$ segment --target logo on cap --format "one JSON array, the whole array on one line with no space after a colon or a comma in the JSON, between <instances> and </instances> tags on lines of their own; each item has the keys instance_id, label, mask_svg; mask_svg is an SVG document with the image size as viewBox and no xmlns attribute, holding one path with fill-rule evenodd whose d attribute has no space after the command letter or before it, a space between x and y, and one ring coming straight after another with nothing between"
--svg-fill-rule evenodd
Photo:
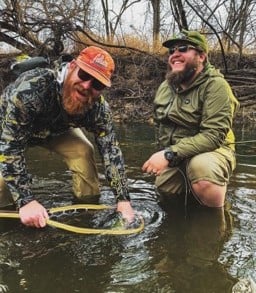
<instances>
[{"instance_id":1,"label":"logo on cap","mask_svg":"<svg viewBox=\"0 0 256 293\"><path fill-rule=\"evenodd\" d=\"M98 54L93 58L93 62L99 66L107 68L108 64L103 54Z\"/></svg>"}]
</instances>

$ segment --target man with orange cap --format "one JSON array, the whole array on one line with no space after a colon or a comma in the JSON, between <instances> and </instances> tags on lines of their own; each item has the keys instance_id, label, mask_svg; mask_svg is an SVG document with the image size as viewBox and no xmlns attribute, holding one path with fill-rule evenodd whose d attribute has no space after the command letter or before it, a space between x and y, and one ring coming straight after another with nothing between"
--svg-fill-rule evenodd
<instances>
[{"instance_id":1,"label":"man with orange cap","mask_svg":"<svg viewBox=\"0 0 256 293\"><path fill-rule=\"evenodd\" d=\"M35 68L20 75L14 82L7 86L0 98L0 115L1 119L0 140L0 207L16 205L19 210L21 222L26 225L39 228L45 226L48 215L47 211L43 205L37 201L31 190L30 183L30 176L27 171L24 150L31 145L40 145L63 156L65 161L73 175L73 188L75 196L80 200L86 202L100 198L99 182L95 159L93 146L83 133L81 127L94 134L96 143L105 166L105 174L112 188L117 200L117 209L130 224L134 219L134 212L130 203L122 153L115 135L109 106L102 94L103 88L111 86L111 78L115 67L114 62L109 53L99 47L89 46L80 52L79 56L69 62L63 63L54 70L47 68Z\"/></svg>"}]
</instances>

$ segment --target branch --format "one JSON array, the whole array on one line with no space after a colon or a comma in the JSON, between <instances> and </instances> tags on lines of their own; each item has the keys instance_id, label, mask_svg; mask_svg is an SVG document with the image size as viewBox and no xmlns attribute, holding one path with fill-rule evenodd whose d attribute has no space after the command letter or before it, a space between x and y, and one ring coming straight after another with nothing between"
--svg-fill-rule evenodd
<instances>
[{"instance_id":1,"label":"branch","mask_svg":"<svg viewBox=\"0 0 256 293\"><path fill-rule=\"evenodd\" d=\"M15 39L1 32L0 33L0 41L4 42L11 45L16 48L22 51L23 52L28 52L34 49L32 46L30 46L18 41Z\"/></svg>"},{"instance_id":2,"label":"branch","mask_svg":"<svg viewBox=\"0 0 256 293\"><path fill-rule=\"evenodd\" d=\"M225 71L226 74L228 72L226 60L225 55L224 49L220 38L217 32L213 26L201 16L198 12L189 2L190 1L185 0L185 1L190 8L195 12L198 17L210 27L215 34L219 42L221 49L224 65Z\"/></svg>"},{"instance_id":3,"label":"branch","mask_svg":"<svg viewBox=\"0 0 256 293\"><path fill-rule=\"evenodd\" d=\"M141 53L149 55L151 55L151 54L145 51L137 49L138 48L135 48L123 45L117 45L107 44L99 41L95 39L81 28L82 27L78 26L76 27L77 31L78 31L82 33L87 36L90 40L98 44L106 47L117 48L123 49L127 49Z\"/></svg>"}]
</instances>

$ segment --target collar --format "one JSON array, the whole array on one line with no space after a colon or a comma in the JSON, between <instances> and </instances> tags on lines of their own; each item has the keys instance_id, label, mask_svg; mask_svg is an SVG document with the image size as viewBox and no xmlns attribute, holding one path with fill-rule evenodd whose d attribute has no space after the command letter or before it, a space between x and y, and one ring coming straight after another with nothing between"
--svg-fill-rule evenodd
<instances>
[{"instance_id":1,"label":"collar","mask_svg":"<svg viewBox=\"0 0 256 293\"><path fill-rule=\"evenodd\" d=\"M57 80L58 88L61 95L62 93L63 85L66 75L68 71L68 64L70 63L62 63L58 69L57 72Z\"/></svg>"}]
</instances>

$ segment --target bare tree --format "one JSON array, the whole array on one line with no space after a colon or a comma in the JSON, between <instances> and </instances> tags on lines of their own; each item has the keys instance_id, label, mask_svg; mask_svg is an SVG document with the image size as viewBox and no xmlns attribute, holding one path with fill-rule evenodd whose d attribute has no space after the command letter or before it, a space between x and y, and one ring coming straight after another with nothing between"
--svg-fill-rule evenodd
<instances>
[{"instance_id":1,"label":"bare tree","mask_svg":"<svg viewBox=\"0 0 256 293\"><path fill-rule=\"evenodd\" d=\"M83 42L83 46L90 42L112 45L118 42L118 46L125 46L125 30L124 25L132 27L135 33L139 31L136 27L136 23L129 24L125 18L126 13L137 3L148 4L144 16L150 18L145 24L150 25L142 32L146 34L143 38L149 44L148 48L156 47L160 40L161 36L168 35L184 28L190 28L200 30L217 37L221 50L231 51L235 49L242 56L243 50L249 47L255 49L256 28L255 23L256 19L255 10L256 0L204 0L200 1L196 0L103 0L99 1L91 0L0 0L0 41L5 42L26 53L33 55L44 54L57 55L71 47L75 43ZM136 38L136 33L131 36Z\"/></svg>"},{"instance_id":2,"label":"bare tree","mask_svg":"<svg viewBox=\"0 0 256 293\"><path fill-rule=\"evenodd\" d=\"M161 0L150 0L151 6L152 4L153 12L153 49L156 49L159 43L160 39L160 8Z\"/></svg>"},{"instance_id":3,"label":"bare tree","mask_svg":"<svg viewBox=\"0 0 256 293\"><path fill-rule=\"evenodd\" d=\"M230 0L229 2L228 13L224 30L223 31L223 37L226 49L230 52L232 44L235 44L238 48L241 57L243 50L246 40L248 37L248 32L252 29L251 22L256 5L255 1L251 0L238 1Z\"/></svg>"},{"instance_id":4,"label":"bare tree","mask_svg":"<svg viewBox=\"0 0 256 293\"><path fill-rule=\"evenodd\" d=\"M115 2L115 8L113 2L108 0L101 0L102 9L104 18L105 28L107 41L110 43L113 43L118 27L120 27L123 14L133 5L137 3L141 2L141 0L126 0Z\"/></svg>"},{"instance_id":5,"label":"bare tree","mask_svg":"<svg viewBox=\"0 0 256 293\"><path fill-rule=\"evenodd\" d=\"M37 1L27 0L23 1L11 0L3 0L3 6L0 12L0 41L5 42L24 52L34 55L42 54L57 55L61 53L64 49L63 42L67 39L73 39L77 30L77 26L84 27L86 24L85 12L89 12L90 0L84 1L74 0L76 1L64 0L61 1L57 0L53 1L45 0Z\"/></svg>"},{"instance_id":6,"label":"bare tree","mask_svg":"<svg viewBox=\"0 0 256 293\"><path fill-rule=\"evenodd\" d=\"M188 29L188 25L187 21L186 14L182 0L170 0L170 5L172 12L174 18L177 24L178 24L179 30L183 29L181 28Z\"/></svg>"},{"instance_id":7,"label":"bare tree","mask_svg":"<svg viewBox=\"0 0 256 293\"><path fill-rule=\"evenodd\" d=\"M250 40L254 32L253 40L255 40L255 31L254 27L255 19L255 6L256 4L254 0L245 0L241 1L233 0L222 0L214 1L204 0L200 1L192 0L185 0L186 3L202 21L201 28L205 27L205 31L209 33L213 32L217 39L223 56L224 65L226 69L225 54L232 51L238 51L239 55L237 59L237 66L239 67L240 60L242 57L243 51L246 45L246 41Z\"/></svg>"}]
</instances>

